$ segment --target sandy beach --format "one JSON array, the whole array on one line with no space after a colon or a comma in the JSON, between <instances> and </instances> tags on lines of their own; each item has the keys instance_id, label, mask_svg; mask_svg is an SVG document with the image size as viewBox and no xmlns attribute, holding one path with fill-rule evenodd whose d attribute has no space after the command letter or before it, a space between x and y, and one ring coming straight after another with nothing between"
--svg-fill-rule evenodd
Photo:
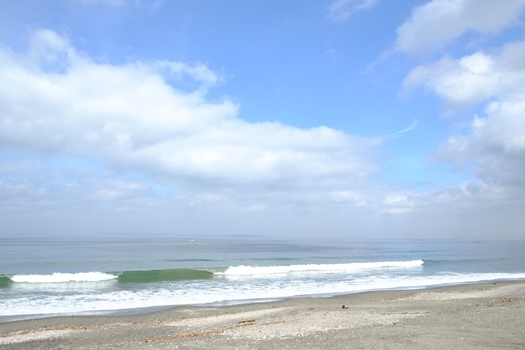
<instances>
[{"instance_id":1,"label":"sandy beach","mask_svg":"<svg viewBox=\"0 0 525 350\"><path fill-rule=\"evenodd\" d=\"M164 311L122 316L60 317L4 323L0 324L0 349L286 349L525 349L525 281L452 286L425 290L372 292L323 298L294 298L282 301L222 307L178 307Z\"/></svg>"}]
</instances>

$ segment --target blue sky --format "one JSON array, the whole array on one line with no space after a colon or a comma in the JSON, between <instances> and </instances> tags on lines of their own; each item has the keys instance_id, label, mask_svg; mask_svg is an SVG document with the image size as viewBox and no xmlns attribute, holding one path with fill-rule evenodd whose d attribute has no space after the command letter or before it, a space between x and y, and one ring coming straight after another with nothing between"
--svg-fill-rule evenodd
<instances>
[{"instance_id":1,"label":"blue sky","mask_svg":"<svg viewBox=\"0 0 525 350\"><path fill-rule=\"evenodd\" d=\"M273 236L419 238L524 238L525 182L522 174L525 169L525 1L459 0L405 1L367 0L288 1L192 0L90 0L16 1L0 0L0 211L2 235L119 233L166 234L252 234Z\"/></svg>"}]
</instances>

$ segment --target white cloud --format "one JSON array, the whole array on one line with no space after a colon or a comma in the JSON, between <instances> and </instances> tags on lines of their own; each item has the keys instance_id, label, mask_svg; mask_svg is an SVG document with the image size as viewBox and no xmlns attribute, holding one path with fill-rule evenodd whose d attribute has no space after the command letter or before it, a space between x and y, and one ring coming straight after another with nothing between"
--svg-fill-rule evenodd
<instances>
[{"instance_id":1,"label":"white cloud","mask_svg":"<svg viewBox=\"0 0 525 350\"><path fill-rule=\"evenodd\" d=\"M480 105L484 107L483 115L475 115L465 133L451 136L440 147L435 156L439 160L451 163L458 170L472 163L475 175L488 185L501 186L518 190L525 190L525 182L522 175L525 170L525 81L525 41L508 43L498 49L477 52L457 59L446 57L436 62L417 67L410 72L404 83L405 89L421 86L434 93L443 100L446 109L453 110Z\"/></svg>"},{"instance_id":2,"label":"white cloud","mask_svg":"<svg viewBox=\"0 0 525 350\"><path fill-rule=\"evenodd\" d=\"M405 88L411 88L422 85L443 99L446 108L451 109L473 106L482 103L486 103L484 116L474 116L470 128L465 135L453 135L442 145L437 153L437 158L452 163L457 169L473 162L476 175L485 181L502 185L525 187L525 183L521 175L525 169L525 101L525 46L525 42L514 42L490 53L478 52L458 59L446 58L434 63L418 67L411 71L405 81Z\"/></svg>"},{"instance_id":3,"label":"white cloud","mask_svg":"<svg viewBox=\"0 0 525 350\"><path fill-rule=\"evenodd\" d=\"M207 89L223 80L222 75L203 65L168 61L132 62L122 65L99 64L78 51L64 38L51 31L41 30L34 34L28 55L20 55L0 48L0 147L25 150L39 154L64 155L89 158L104 162L114 169L134 170L161 178L174 180L187 186L197 183L206 188L214 188L213 195L222 195L220 190L235 187L242 193L247 188L277 188L281 191L292 191L299 188L315 191L334 189L365 178L379 170L371 157L373 150L381 144L382 139L357 137L326 127L304 129L273 122L248 123L238 117L239 106L227 99L211 101L206 97ZM95 189L91 197L106 200L118 199L131 188L115 183L111 189ZM196 86L195 90L185 91L177 88L181 79L192 80Z\"/></svg>"},{"instance_id":4,"label":"white cloud","mask_svg":"<svg viewBox=\"0 0 525 350\"><path fill-rule=\"evenodd\" d=\"M390 194L385 197L382 204L383 206L383 211L390 214L401 214L410 213L414 210L415 206L415 201L413 198L409 198L413 195L409 193L407 194L398 193L396 194Z\"/></svg>"},{"instance_id":5,"label":"white cloud","mask_svg":"<svg viewBox=\"0 0 525 350\"><path fill-rule=\"evenodd\" d=\"M472 122L469 132L465 135L456 135L449 138L440 148L437 154L438 158L451 163L460 168L471 162L475 165L475 172L482 179L490 183L525 189L525 180L523 176L525 169L525 89L519 93L515 93L488 104L484 117L476 117Z\"/></svg>"},{"instance_id":6,"label":"white cloud","mask_svg":"<svg viewBox=\"0 0 525 350\"><path fill-rule=\"evenodd\" d=\"M446 57L436 62L416 67L408 75L404 82L404 89L411 89L418 86L423 86L443 99L446 109L455 109L469 107L490 99L507 95L520 91L525 84L525 64L522 58L525 57L525 42L509 43L500 49L493 52L479 52L457 59Z\"/></svg>"},{"instance_id":7,"label":"white cloud","mask_svg":"<svg viewBox=\"0 0 525 350\"><path fill-rule=\"evenodd\" d=\"M330 19L339 22L343 22L347 20L355 13L364 10L373 8L379 0L335 0L328 8L328 15Z\"/></svg>"},{"instance_id":8,"label":"white cloud","mask_svg":"<svg viewBox=\"0 0 525 350\"><path fill-rule=\"evenodd\" d=\"M145 189L144 185L138 182L111 179L111 180L106 181L102 184L98 184L95 186L90 186L93 190L90 196L92 200L103 202L112 202L125 198L135 197L137 193L141 192Z\"/></svg>"},{"instance_id":9,"label":"white cloud","mask_svg":"<svg viewBox=\"0 0 525 350\"><path fill-rule=\"evenodd\" d=\"M0 156L4 165L0 167L0 213L4 219L18 217L22 218L48 217L59 221L70 215L80 215L92 223L92 217L102 213L109 214L113 212L126 212L141 215L149 211L158 210L160 206L166 204L165 198L169 191L150 181L145 181L144 177L109 171L100 166L88 165L79 158L38 156L22 157L20 153L14 157L9 155L10 151L1 151Z\"/></svg>"},{"instance_id":10,"label":"white cloud","mask_svg":"<svg viewBox=\"0 0 525 350\"><path fill-rule=\"evenodd\" d=\"M519 219L524 205L525 181L522 175L525 171L525 92L525 41L508 43L498 48L480 50L458 58L447 55L436 61L420 65L411 70L404 81L403 87L406 92L420 86L439 97L443 102L446 112L463 112L473 107L484 112L473 116L468 129L451 136L441 145L433 156L437 160L452 164L456 170L472 169L475 180L427 192L404 192L388 194L382 202L382 212L427 222L447 222L451 229L457 231L460 226L479 235L491 235L495 232L511 232ZM397 50L417 54L437 50L470 30L482 33L495 34L516 23L525 6L525 1L509 1L504 5L489 1L453 1L435 0L415 9L410 20L398 28Z\"/></svg>"},{"instance_id":11,"label":"white cloud","mask_svg":"<svg viewBox=\"0 0 525 350\"><path fill-rule=\"evenodd\" d=\"M367 207L369 204L369 202L364 194L356 191L346 190L342 190L338 191L334 191L330 193L331 200L337 203L342 203L349 204L353 207Z\"/></svg>"},{"instance_id":12,"label":"white cloud","mask_svg":"<svg viewBox=\"0 0 525 350\"><path fill-rule=\"evenodd\" d=\"M469 31L474 31L484 34L495 34L517 23L519 16L525 8L525 0L508 0L503 3L491 0L433 0L425 4L417 7L412 11L412 16L397 29L397 38L395 46L397 50L413 54L426 53L441 48L446 44Z\"/></svg>"},{"instance_id":13,"label":"white cloud","mask_svg":"<svg viewBox=\"0 0 525 350\"><path fill-rule=\"evenodd\" d=\"M386 194L381 204L382 212L389 214L401 215L414 214L438 214L443 213L449 215L459 214L469 212L476 212L489 210L495 207L505 205L513 197L509 190L505 187L476 180L477 181L470 181L451 186L444 187L436 190L424 192L395 192Z\"/></svg>"}]
</instances>

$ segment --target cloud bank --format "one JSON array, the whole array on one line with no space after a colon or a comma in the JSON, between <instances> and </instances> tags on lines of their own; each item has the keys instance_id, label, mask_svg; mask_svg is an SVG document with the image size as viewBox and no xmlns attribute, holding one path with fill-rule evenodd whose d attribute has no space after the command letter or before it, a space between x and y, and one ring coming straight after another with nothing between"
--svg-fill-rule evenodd
<instances>
[{"instance_id":1,"label":"cloud bank","mask_svg":"<svg viewBox=\"0 0 525 350\"><path fill-rule=\"evenodd\" d=\"M191 186L196 183L205 188L235 196L248 196L255 187L254 197L261 196L260 189L288 192L303 190L308 192L348 190L354 188L355 184L378 172L379 168L371 156L384 140L377 138L363 138L322 126L309 129L303 129L276 122L249 123L238 117L240 106L225 97L214 101L207 96L208 90L223 81L222 74L204 65L173 61L135 61L120 65L96 62L77 50L67 39L50 30L38 30L33 34L27 53L18 54L4 48L0 49L0 146L5 149L17 149L38 154L85 158L102 162L115 171L135 171L183 186ZM116 189L98 193L109 198L117 197L118 185ZM194 86L190 90L179 87Z\"/></svg>"},{"instance_id":2,"label":"cloud bank","mask_svg":"<svg viewBox=\"0 0 525 350\"><path fill-rule=\"evenodd\" d=\"M467 117L468 127L449 137L439 147L433 156L435 160L447 163L457 170L465 170L471 166L475 179L461 184L425 193L403 192L392 194L383 201L386 211L392 213L425 212L426 208L444 208L461 213L470 208L490 217L495 213L504 211L513 212L524 206L525 182L522 175L525 170L525 63L525 41L514 41L503 45L473 52L457 57L447 54L434 61L422 64L412 69L403 81L403 90L410 91L421 87L442 99L447 116L451 112L464 115L466 111L481 109L482 112ZM413 10L412 17L398 28L396 44L398 50L412 54L432 53L439 50L447 44L470 31L483 35L499 33L519 23L519 18L525 7L525 1L510 1L504 6L492 1L456 1L434 0ZM515 222L516 216L508 221Z\"/></svg>"},{"instance_id":3,"label":"cloud bank","mask_svg":"<svg viewBox=\"0 0 525 350\"><path fill-rule=\"evenodd\" d=\"M470 31L474 31L483 34L496 34L509 27L516 24L521 13L525 8L525 0L506 0L503 7L501 2L489 0L433 0L425 4L417 7L412 12L412 17L397 28L397 37L395 46L398 51L414 54L422 54L431 52L442 48L453 40Z\"/></svg>"},{"instance_id":4,"label":"cloud bank","mask_svg":"<svg viewBox=\"0 0 525 350\"><path fill-rule=\"evenodd\" d=\"M525 42L514 42L489 52L480 51L457 59L446 57L436 62L417 67L411 71L405 81L405 87L423 86L441 98L447 110L470 107L479 104L485 104L483 115L475 115L466 134L452 136L441 146L437 153L437 158L451 163L457 168L463 168L472 161L475 165L475 172L479 178L485 181L502 185L519 185L525 189L525 184L520 175L525 169L525 105L525 66L523 59L525 55Z\"/></svg>"}]
</instances>

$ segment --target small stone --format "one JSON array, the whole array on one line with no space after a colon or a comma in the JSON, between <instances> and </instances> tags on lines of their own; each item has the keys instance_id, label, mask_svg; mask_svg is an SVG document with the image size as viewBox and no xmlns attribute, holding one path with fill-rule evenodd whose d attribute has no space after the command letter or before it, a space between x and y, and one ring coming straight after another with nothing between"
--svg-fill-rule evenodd
<instances>
[{"instance_id":1,"label":"small stone","mask_svg":"<svg viewBox=\"0 0 525 350\"><path fill-rule=\"evenodd\" d=\"M342 307L342 309L347 309L350 307L346 304L343 304Z\"/></svg>"}]
</instances>

